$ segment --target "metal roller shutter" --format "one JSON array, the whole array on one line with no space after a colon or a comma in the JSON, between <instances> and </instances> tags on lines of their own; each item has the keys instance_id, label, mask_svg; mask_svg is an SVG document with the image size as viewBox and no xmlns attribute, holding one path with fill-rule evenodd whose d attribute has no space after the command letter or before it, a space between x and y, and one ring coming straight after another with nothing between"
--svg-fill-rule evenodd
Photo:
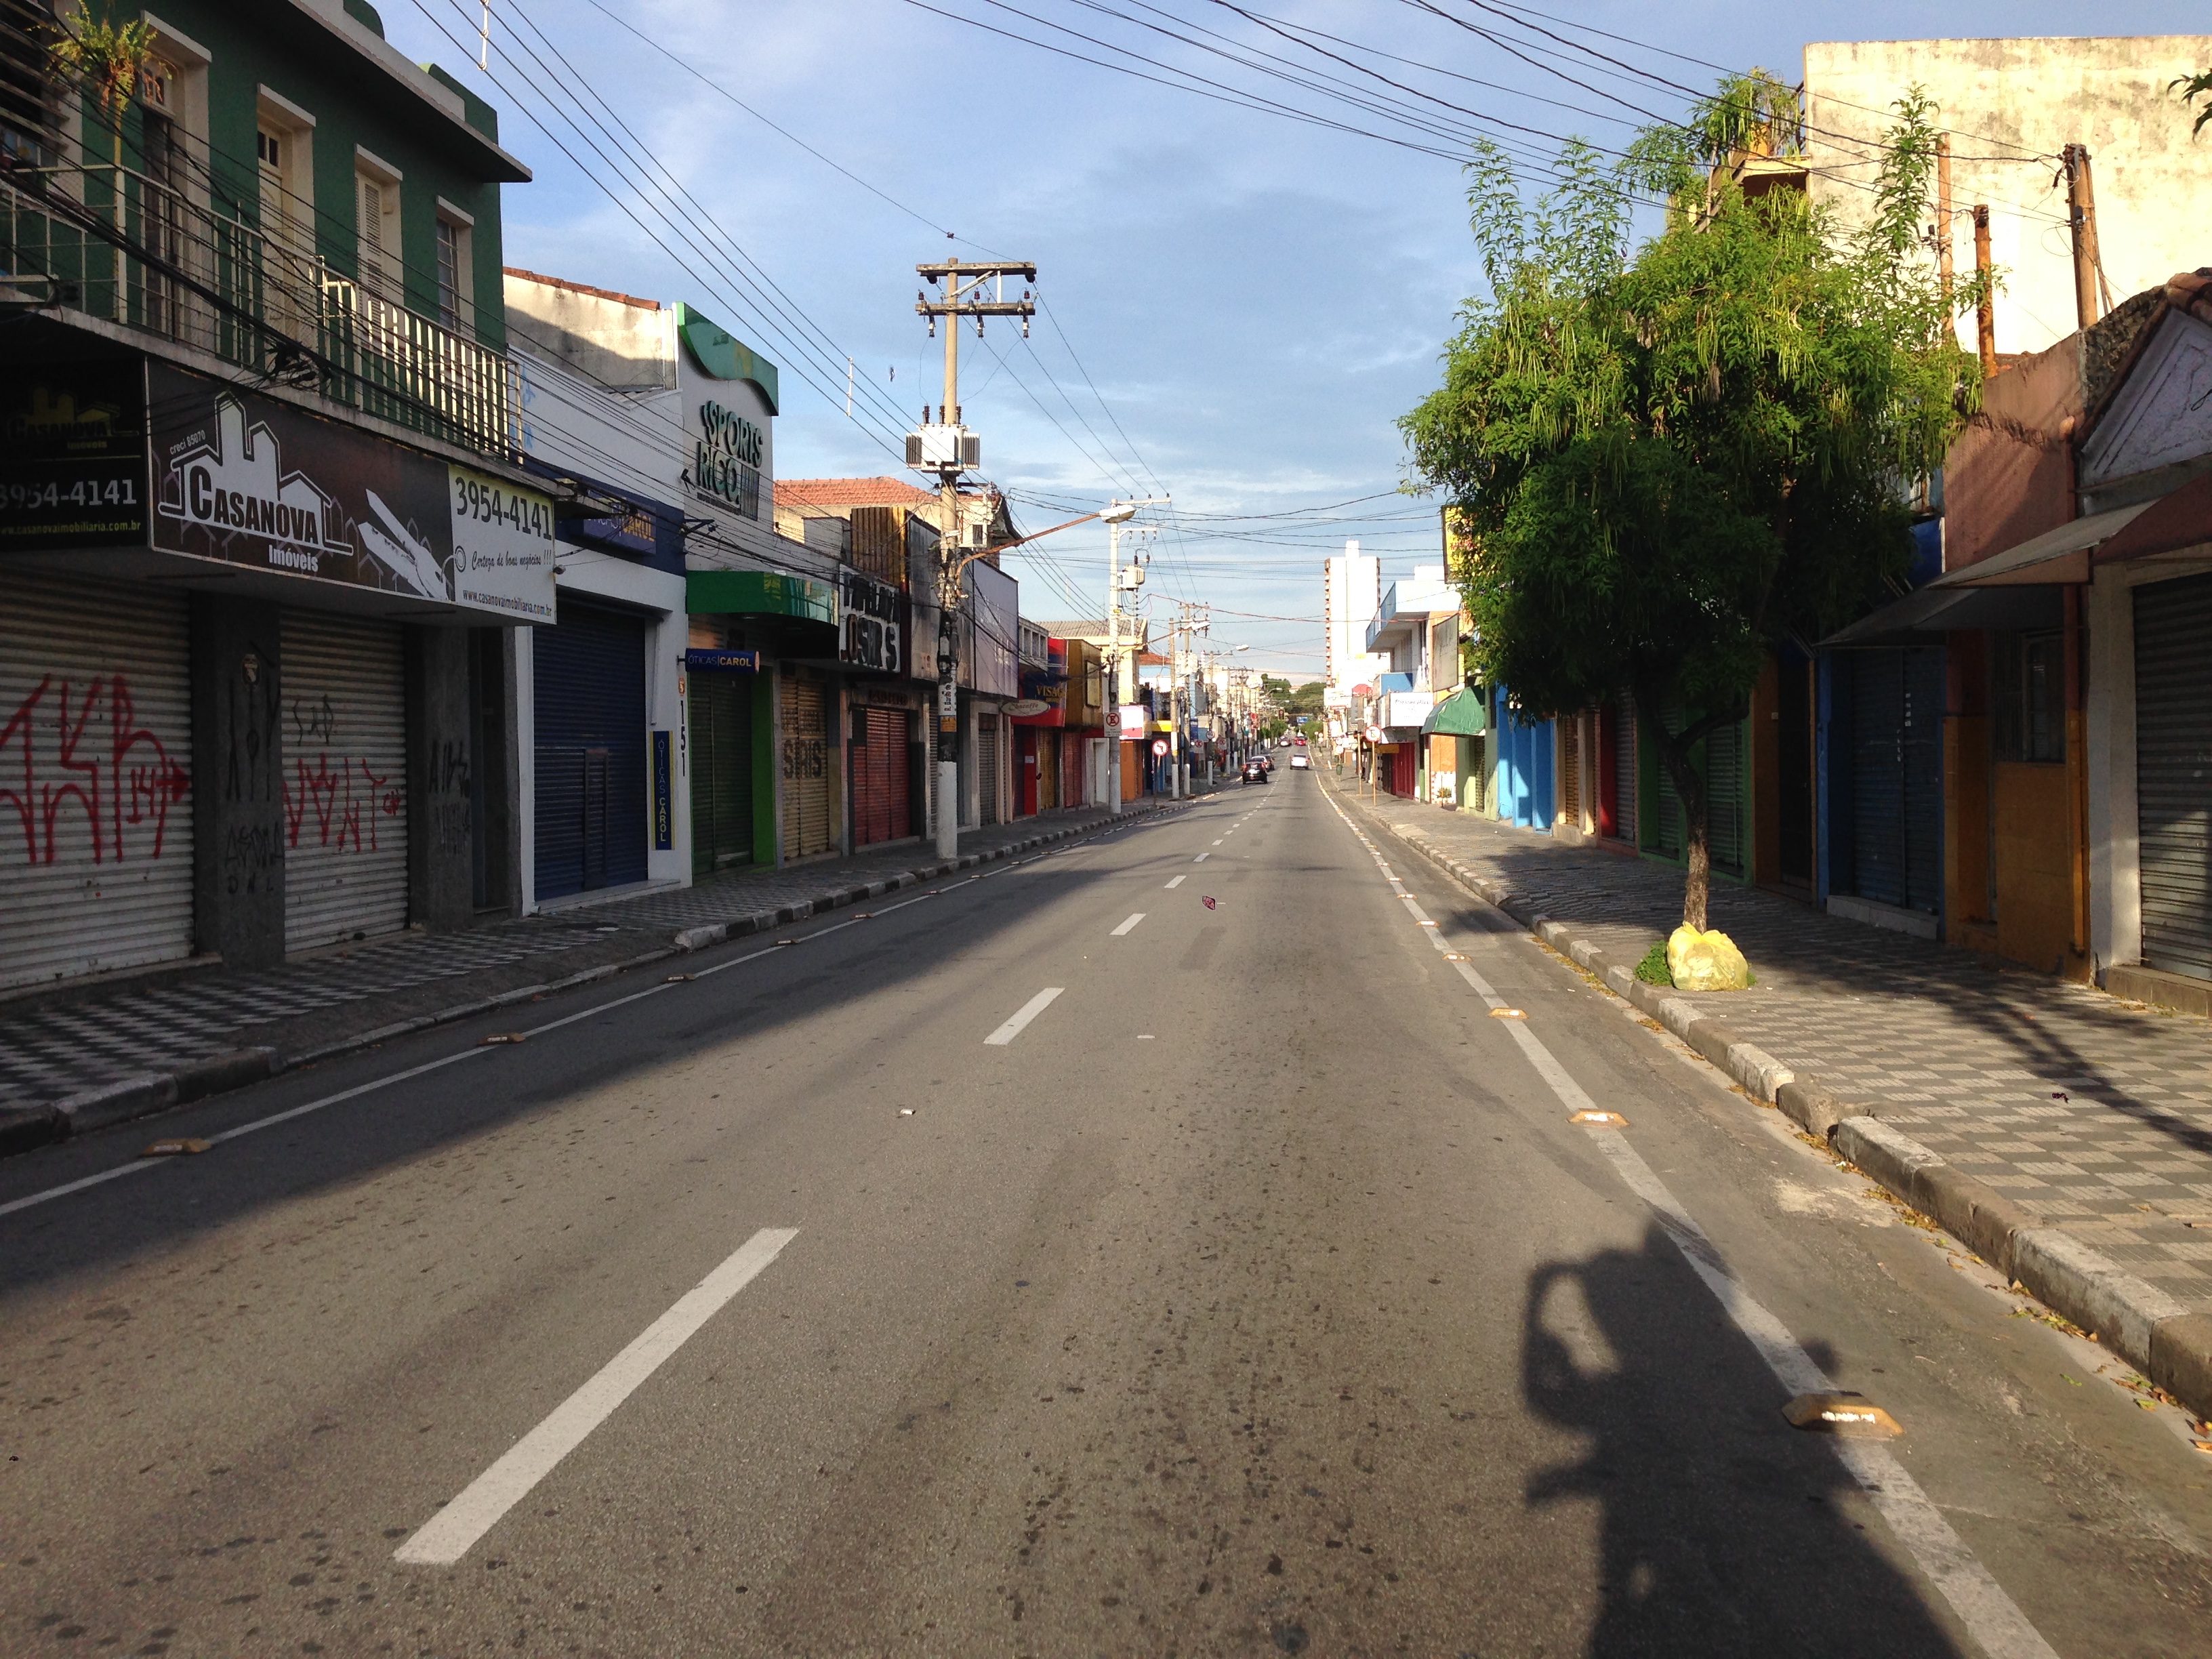
<instances>
[{"instance_id":1,"label":"metal roller shutter","mask_svg":"<svg viewBox=\"0 0 2212 1659\"><path fill-rule=\"evenodd\" d=\"M870 710L871 745L884 751L880 763L884 793L888 796L887 839L902 839L915 833L912 819L914 749L908 734L910 723L903 708L880 708Z\"/></svg>"},{"instance_id":2,"label":"metal roller shutter","mask_svg":"<svg viewBox=\"0 0 2212 1659\"><path fill-rule=\"evenodd\" d=\"M576 604L562 598L556 627L536 629L533 648L536 888L538 899L643 881L647 877L649 826L644 675L644 622L631 615Z\"/></svg>"},{"instance_id":3,"label":"metal roller shutter","mask_svg":"<svg viewBox=\"0 0 2212 1659\"><path fill-rule=\"evenodd\" d=\"M996 715L979 716L975 750L978 770L979 824L988 825L999 822L999 737Z\"/></svg>"},{"instance_id":4,"label":"metal roller shutter","mask_svg":"<svg viewBox=\"0 0 2212 1659\"><path fill-rule=\"evenodd\" d=\"M781 817L785 857L805 857L830 850L834 844L830 811L828 732L825 700L822 685L810 679L789 678L781 682Z\"/></svg>"},{"instance_id":5,"label":"metal roller shutter","mask_svg":"<svg viewBox=\"0 0 2212 1659\"><path fill-rule=\"evenodd\" d=\"M295 951L401 930L408 921L404 637L397 623L288 608L282 613L281 681L283 702L286 949Z\"/></svg>"},{"instance_id":6,"label":"metal roller shutter","mask_svg":"<svg viewBox=\"0 0 2212 1659\"><path fill-rule=\"evenodd\" d=\"M1614 817L1616 837L1634 844L1638 836L1638 773L1636 710L1632 694L1624 691L1620 699L1614 757Z\"/></svg>"},{"instance_id":7,"label":"metal roller shutter","mask_svg":"<svg viewBox=\"0 0 2212 1659\"><path fill-rule=\"evenodd\" d=\"M1581 820L1581 720L1579 715L1568 715L1558 721L1560 736L1560 813L1565 823L1578 829Z\"/></svg>"},{"instance_id":8,"label":"metal roller shutter","mask_svg":"<svg viewBox=\"0 0 2212 1659\"><path fill-rule=\"evenodd\" d=\"M193 855L188 624L183 596L149 589L0 570L0 704L7 712L0 733L0 986L18 986L181 958L193 945Z\"/></svg>"},{"instance_id":9,"label":"metal roller shutter","mask_svg":"<svg viewBox=\"0 0 2212 1659\"><path fill-rule=\"evenodd\" d=\"M1931 913L1940 910L1942 892L1942 724L1944 699L1942 655L1938 650L1862 652L1852 659L1850 692L1852 865L1850 891L1863 898Z\"/></svg>"},{"instance_id":10,"label":"metal roller shutter","mask_svg":"<svg viewBox=\"0 0 2212 1659\"><path fill-rule=\"evenodd\" d=\"M1744 795L1743 745L1746 733L1745 723L1736 722L1709 735L1705 741L1705 771L1708 796L1708 841L1713 867L1733 875L1741 875L1744 869L1746 809Z\"/></svg>"},{"instance_id":11,"label":"metal roller shutter","mask_svg":"<svg viewBox=\"0 0 2212 1659\"><path fill-rule=\"evenodd\" d=\"M898 708L867 708L861 710L856 734L861 741L852 751L854 842L857 847L904 838L914 833L911 824L911 775L905 711Z\"/></svg>"},{"instance_id":12,"label":"metal roller shutter","mask_svg":"<svg viewBox=\"0 0 2212 1659\"><path fill-rule=\"evenodd\" d=\"M2143 960L2152 967L2202 978L2212 978L2212 575L2138 586L2134 592L2138 809Z\"/></svg>"},{"instance_id":13,"label":"metal roller shutter","mask_svg":"<svg viewBox=\"0 0 2212 1659\"><path fill-rule=\"evenodd\" d=\"M1905 724L1900 751L1905 776L1907 906L1923 912L1938 915L1942 908L1943 840L1942 726L1947 700L1944 653L1938 648L1902 653L1905 693Z\"/></svg>"},{"instance_id":14,"label":"metal roller shutter","mask_svg":"<svg viewBox=\"0 0 2212 1659\"><path fill-rule=\"evenodd\" d=\"M708 670L689 676L690 723L694 877L751 861L754 855L753 792L754 754L752 710L754 687L751 676Z\"/></svg>"}]
</instances>

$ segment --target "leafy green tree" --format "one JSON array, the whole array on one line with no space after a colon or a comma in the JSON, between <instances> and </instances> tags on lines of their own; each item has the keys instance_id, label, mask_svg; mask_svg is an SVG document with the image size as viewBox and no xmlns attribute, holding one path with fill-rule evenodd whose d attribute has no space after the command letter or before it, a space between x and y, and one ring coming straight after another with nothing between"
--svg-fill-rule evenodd
<instances>
[{"instance_id":1,"label":"leafy green tree","mask_svg":"<svg viewBox=\"0 0 2212 1659\"><path fill-rule=\"evenodd\" d=\"M1814 640L1856 613L1907 568L1911 552L1906 483L1926 476L1978 397L1978 366L1949 324L1979 297L1978 281L1943 292L1922 243L1936 150L1932 106L1916 91L1900 103L1864 222L1847 227L1787 185L1750 197L1737 181L1745 156L1790 154L1800 125L1795 92L1758 71L1723 83L1685 126L1648 131L1615 167L1578 143L1561 154L1558 190L1524 204L1503 152L1484 145L1469 165L1471 221L1490 292L1468 302L1444 356L1443 383L1402 420L1415 487L1444 489L1466 515L1471 552L1455 568L1477 634L1473 667L1485 682L1506 686L1523 718L1565 715L1631 690L1684 810L1687 862L1683 920L1706 927L1711 864L1706 793L1694 758L1700 740L1744 718L1768 646L1782 639ZM1631 237L1638 202L1663 204L1660 228L1638 245Z\"/></svg>"},{"instance_id":2,"label":"leafy green tree","mask_svg":"<svg viewBox=\"0 0 2212 1659\"><path fill-rule=\"evenodd\" d=\"M2185 106L2193 104L2199 96L2206 98L2205 106L2197 112L2192 127L2192 139L2198 135L2208 123L2212 123L2212 69L2192 75L2179 77L2170 83L2169 90L2179 93Z\"/></svg>"}]
</instances>

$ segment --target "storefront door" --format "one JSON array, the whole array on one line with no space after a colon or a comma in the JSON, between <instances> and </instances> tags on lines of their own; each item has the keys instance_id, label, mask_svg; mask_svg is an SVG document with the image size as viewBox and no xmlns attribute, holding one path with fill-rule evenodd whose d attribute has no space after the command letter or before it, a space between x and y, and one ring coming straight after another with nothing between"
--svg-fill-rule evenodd
<instances>
[{"instance_id":1,"label":"storefront door","mask_svg":"<svg viewBox=\"0 0 2212 1659\"><path fill-rule=\"evenodd\" d=\"M781 680L781 815L784 854L787 859L811 856L831 850L835 843L830 803L830 740L826 700L823 685L810 678L794 677Z\"/></svg>"},{"instance_id":2,"label":"storefront door","mask_svg":"<svg viewBox=\"0 0 2212 1659\"><path fill-rule=\"evenodd\" d=\"M193 775L186 601L179 594L0 569L0 986L22 985L183 958L193 950Z\"/></svg>"},{"instance_id":3,"label":"storefront door","mask_svg":"<svg viewBox=\"0 0 2212 1659\"><path fill-rule=\"evenodd\" d=\"M695 880L755 858L754 783L756 761L753 708L757 680L752 674L700 669L688 675L690 762L691 771L692 859Z\"/></svg>"},{"instance_id":4,"label":"storefront door","mask_svg":"<svg viewBox=\"0 0 2212 1659\"><path fill-rule=\"evenodd\" d=\"M585 605L562 598L557 627L534 630L536 896L540 900L646 879L649 829L643 621L627 613Z\"/></svg>"},{"instance_id":5,"label":"storefront door","mask_svg":"<svg viewBox=\"0 0 2212 1659\"><path fill-rule=\"evenodd\" d=\"M2212 978L2212 838L2208 838L2208 822L2212 822L2212 575L2140 586L2134 590L2138 812L2143 961L2149 966L2199 978Z\"/></svg>"},{"instance_id":6,"label":"storefront door","mask_svg":"<svg viewBox=\"0 0 2212 1659\"><path fill-rule=\"evenodd\" d=\"M911 816L911 772L907 710L870 706L856 710L851 760L854 843L856 847L907 838L914 834Z\"/></svg>"},{"instance_id":7,"label":"storefront door","mask_svg":"<svg viewBox=\"0 0 2212 1659\"><path fill-rule=\"evenodd\" d=\"M404 635L398 623L289 608L282 615L282 684L283 709L286 951L289 951L400 931L409 921Z\"/></svg>"}]
</instances>

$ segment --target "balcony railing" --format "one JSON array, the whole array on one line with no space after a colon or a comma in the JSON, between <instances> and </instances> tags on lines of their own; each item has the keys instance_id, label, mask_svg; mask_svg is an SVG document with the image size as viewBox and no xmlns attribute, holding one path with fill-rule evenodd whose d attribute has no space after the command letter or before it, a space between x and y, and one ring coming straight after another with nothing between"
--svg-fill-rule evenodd
<instances>
[{"instance_id":1,"label":"balcony railing","mask_svg":"<svg viewBox=\"0 0 2212 1659\"><path fill-rule=\"evenodd\" d=\"M508 457L519 453L519 382L514 365L502 355L337 272L310 246L305 233L289 238L210 210L184 189L111 165L0 168L0 299L58 306L191 346L269 380L313 390L327 399L407 428L489 454Z\"/></svg>"}]
</instances>

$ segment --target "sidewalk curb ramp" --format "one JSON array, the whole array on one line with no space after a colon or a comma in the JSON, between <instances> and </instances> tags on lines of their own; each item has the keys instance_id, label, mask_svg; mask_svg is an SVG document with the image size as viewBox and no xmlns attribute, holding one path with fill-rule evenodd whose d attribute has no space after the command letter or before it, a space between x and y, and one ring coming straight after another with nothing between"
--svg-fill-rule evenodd
<instances>
[{"instance_id":1,"label":"sidewalk curb ramp","mask_svg":"<svg viewBox=\"0 0 2212 1659\"><path fill-rule=\"evenodd\" d=\"M1842 1100L1815 1079L1803 1078L1668 988L1645 983L1595 944L1521 902L1510 888L1474 871L1414 830L1388 823L1381 814L1352 797L1369 821L1584 969L1700 1054L1758 1101L1775 1106L1814 1139L1823 1143L2066 1320L2087 1331L2199 1418L2212 1417L2212 1321L2060 1229L2045 1225L2027 1209L1880 1119L1874 1108Z\"/></svg>"},{"instance_id":2,"label":"sidewalk curb ramp","mask_svg":"<svg viewBox=\"0 0 2212 1659\"><path fill-rule=\"evenodd\" d=\"M1133 811L1095 823L1056 830L1000 847L919 867L890 878L828 890L811 900L757 911L729 921L676 930L668 943L621 962L605 963L552 981L521 987L287 1054L265 1047L242 1048L200 1058L168 1072L149 1073L116 1079L40 1106L0 1109L0 1158L156 1114L294 1069L659 962L677 955L774 928L944 876L1131 823L1188 802L1177 801Z\"/></svg>"}]
</instances>

